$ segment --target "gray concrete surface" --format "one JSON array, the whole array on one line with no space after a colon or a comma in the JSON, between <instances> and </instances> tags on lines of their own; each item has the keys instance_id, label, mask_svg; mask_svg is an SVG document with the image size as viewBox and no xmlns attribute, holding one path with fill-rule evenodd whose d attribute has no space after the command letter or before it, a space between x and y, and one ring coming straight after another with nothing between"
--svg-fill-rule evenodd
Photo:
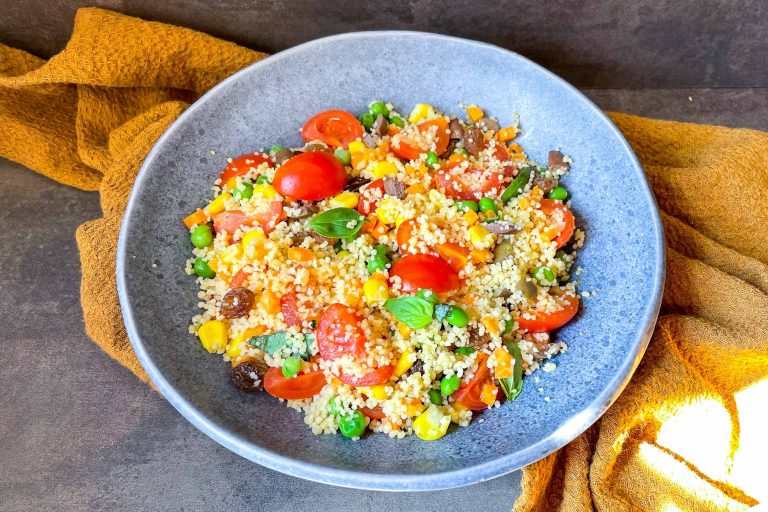
<instances>
[{"instance_id":1,"label":"gray concrete surface","mask_svg":"<svg viewBox=\"0 0 768 512\"><path fill-rule=\"evenodd\" d=\"M348 512L417 510L421 512L477 509L490 512L509 510L519 492L519 472L467 488L420 494L392 494L330 487L279 474L238 457L198 432L158 395L101 352L85 335L79 305L80 266L73 232L81 222L99 216L98 195L65 187L9 162L0 159L0 332L3 336L0 351L0 510L9 512L49 510L88 511L180 511L185 510L228 511L263 510L272 512L326 510ZM590 90L585 92L607 110L619 110L652 116L768 130L768 89L696 90Z\"/></svg>"}]
</instances>

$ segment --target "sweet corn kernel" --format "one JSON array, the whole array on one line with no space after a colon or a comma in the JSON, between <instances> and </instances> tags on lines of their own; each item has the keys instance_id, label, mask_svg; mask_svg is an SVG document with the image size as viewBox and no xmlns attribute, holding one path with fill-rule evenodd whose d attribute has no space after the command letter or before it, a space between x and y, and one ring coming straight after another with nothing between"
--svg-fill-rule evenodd
<instances>
[{"instance_id":1,"label":"sweet corn kernel","mask_svg":"<svg viewBox=\"0 0 768 512\"><path fill-rule=\"evenodd\" d=\"M352 153L359 153L363 152L366 148L365 144L361 141L360 140L356 140L348 143L348 150Z\"/></svg>"},{"instance_id":2,"label":"sweet corn kernel","mask_svg":"<svg viewBox=\"0 0 768 512\"><path fill-rule=\"evenodd\" d=\"M353 209L357 207L359 199L359 195L355 192L345 191L332 198L329 202L330 206L334 208L341 207L351 208Z\"/></svg>"},{"instance_id":3,"label":"sweet corn kernel","mask_svg":"<svg viewBox=\"0 0 768 512\"><path fill-rule=\"evenodd\" d=\"M411 219L412 217L401 214L398 214L395 223L395 228L399 228L402 223L406 221Z\"/></svg>"},{"instance_id":4,"label":"sweet corn kernel","mask_svg":"<svg viewBox=\"0 0 768 512\"><path fill-rule=\"evenodd\" d=\"M266 327L262 326L258 326L246 329L243 333L238 336L227 345L226 353L232 360L242 355L244 350L245 350L247 341L252 337L262 335L266 331Z\"/></svg>"},{"instance_id":5,"label":"sweet corn kernel","mask_svg":"<svg viewBox=\"0 0 768 512\"><path fill-rule=\"evenodd\" d=\"M416 123L420 121L433 116L435 112L433 107L428 104L419 103L415 105L408 118L409 122Z\"/></svg>"},{"instance_id":6,"label":"sweet corn kernel","mask_svg":"<svg viewBox=\"0 0 768 512\"><path fill-rule=\"evenodd\" d=\"M373 385L375 386L361 387L357 387L357 389L366 395L380 401L386 400L388 398L388 394L385 385Z\"/></svg>"},{"instance_id":7,"label":"sweet corn kernel","mask_svg":"<svg viewBox=\"0 0 768 512\"><path fill-rule=\"evenodd\" d=\"M242 237L241 241L242 249L243 253L247 254L249 247L255 244L257 240L265 240L266 237L263 231L259 228L255 228L245 233Z\"/></svg>"},{"instance_id":8,"label":"sweet corn kernel","mask_svg":"<svg viewBox=\"0 0 768 512\"><path fill-rule=\"evenodd\" d=\"M275 188L270 184L265 183L263 184L257 184L253 186L253 195L256 197L260 197L264 198L269 199L275 198L278 194Z\"/></svg>"},{"instance_id":9,"label":"sweet corn kernel","mask_svg":"<svg viewBox=\"0 0 768 512\"><path fill-rule=\"evenodd\" d=\"M479 216L477 213L471 210L467 210L462 216L465 223L470 226L472 225L478 220Z\"/></svg>"},{"instance_id":10,"label":"sweet corn kernel","mask_svg":"<svg viewBox=\"0 0 768 512\"><path fill-rule=\"evenodd\" d=\"M435 440L443 437L446 433L451 421L451 417L443 413L437 406L433 404L425 411L416 418L413 423L413 429L415 434L423 440Z\"/></svg>"},{"instance_id":11,"label":"sweet corn kernel","mask_svg":"<svg viewBox=\"0 0 768 512\"><path fill-rule=\"evenodd\" d=\"M465 108L469 118L473 123L478 121L484 117L484 111L476 105L471 105Z\"/></svg>"},{"instance_id":12,"label":"sweet corn kernel","mask_svg":"<svg viewBox=\"0 0 768 512\"><path fill-rule=\"evenodd\" d=\"M217 320L209 320L201 325L198 331L198 336L203 346L208 352L213 353L224 351L227 345L228 337L228 326L225 322Z\"/></svg>"},{"instance_id":13,"label":"sweet corn kernel","mask_svg":"<svg viewBox=\"0 0 768 512\"><path fill-rule=\"evenodd\" d=\"M231 195L225 192L216 197L204 210L208 215L212 216L224 211L225 207L225 201L231 197Z\"/></svg>"},{"instance_id":14,"label":"sweet corn kernel","mask_svg":"<svg viewBox=\"0 0 768 512\"><path fill-rule=\"evenodd\" d=\"M373 167L371 171L374 177L378 178L382 178L386 176L395 175L399 172L397 166L393 163L389 161L385 160L379 162Z\"/></svg>"},{"instance_id":15,"label":"sweet corn kernel","mask_svg":"<svg viewBox=\"0 0 768 512\"><path fill-rule=\"evenodd\" d=\"M393 374L395 378L399 377L404 374L412 367L416 360L416 356L413 348L408 348L402 353L397 362L394 369Z\"/></svg>"},{"instance_id":16,"label":"sweet corn kernel","mask_svg":"<svg viewBox=\"0 0 768 512\"><path fill-rule=\"evenodd\" d=\"M349 251L345 250L342 250L337 253L337 258L341 258L347 256L351 254Z\"/></svg>"},{"instance_id":17,"label":"sweet corn kernel","mask_svg":"<svg viewBox=\"0 0 768 512\"><path fill-rule=\"evenodd\" d=\"M240 244L232 244L222 251L220 255L220 260L227 264L231 264L235 262L241 258L243 254L243 246Z\"/></svg>"},{"instance_id":18,"label":"sweet corn kernel","mask_svg":"<svg viewBox=\"0 0 768 512\"><path fill-rule=\"evenodd\" d=\"M412 329L405 324L401 322L397 322L397 329L401 336L405 339L409 339L410 337L413 333L413 329Z\"/></svg>"},{"instance_id":19,"label":"sweet corn kernel","mask_svg":"<svg viewBox=\"0 0 768 512\"><path fill-rule=\"evenodd\" d=\"M363 292L366 302L370 305L374 305L386 301L389 297L389 290L386 282L375 278L371 278L366 281L363 286Z\"/></svg>"},{"instance_id":20,"label":"sweet corn kernel","mask_svg":"<svg viewBox=\"0 0 768 512\"><path fill-rule=\"evenodd\" d=\"M420 400L416 399L414 401L406 405L406 415L409 417L413 417L417 416L423 412L424 408L424 404Z\"/></svg>"},{"instance_id":21,"label":"sweet corn kernel","mask_svg":"<svg viewBox=\"0 0 768 512\"><path fill-rule=\"evenodd\" d=\"M384 224L390 225L395 224L400 213L401 202L393 197L384 197L379 203L376 213L379 221Z\"/></svg>"},{"instance_id":22,"label":"sweet corn kernel","mask_svg":"<svg viewBox=\"0 0 768 512\"><path fill-rule=\"evenodd\" d=\"M486 249L492 246L494 240L493 236L487 228L477 225L469 227L468 232L471 243L478 249Z\"/></svg>"}]
</instances>

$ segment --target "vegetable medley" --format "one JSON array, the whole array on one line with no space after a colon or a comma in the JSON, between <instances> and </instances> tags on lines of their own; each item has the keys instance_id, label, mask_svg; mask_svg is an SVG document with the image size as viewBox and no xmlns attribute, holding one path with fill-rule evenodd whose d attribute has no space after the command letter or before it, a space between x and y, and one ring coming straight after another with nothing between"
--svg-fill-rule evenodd
<instances>
[{"instance_id":1,"label":"vegetable medley","mask_svg":"<svg viewBox=\"0 0 768 512\"><path fill-rule=\"evenodd\" d=\"M309 119L300 132L306 144L300 148L277 147L231 159L214 184L215 199L184 219L194 250L186 271L197 276L201 311L190 327L208 352L221 354L231 365L231 383L244 392L264 391L300 411L315 433L336 433L357 439L368 429L398 438L414 433L425 441L444 437L451 423L467 426L475 413L515 399L522 390L524 376L541 367L550 372L556 365L544 361L567 347L550 333L572 320L580 305L570 273L575 251L583 244L583 232L575 229L566 189L558 184L570 161L558 151L551 151L547 165L536 165L513 140L520 132L517 126L502 126L475 105L466 107L467 120L447 116L428 104L417 104L406 118L391 105L377 100L358 118L340 109L322 112Z\"/></svg>"}]
</instances>

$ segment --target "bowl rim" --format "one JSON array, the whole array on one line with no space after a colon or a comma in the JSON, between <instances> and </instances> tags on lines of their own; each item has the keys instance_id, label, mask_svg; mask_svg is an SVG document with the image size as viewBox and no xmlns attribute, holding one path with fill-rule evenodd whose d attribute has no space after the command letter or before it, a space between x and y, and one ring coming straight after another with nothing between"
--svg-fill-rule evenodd
<instances>
[{"instance_id":1,"label":"bowl rim","mask_svg":"<svg viewBox=\"0 0 768 512\"><path fill-rule=\"evenodd\" d=\"M197 428L215 441L237 454L261 465L290 475L326 484L360 489L394 491L422 491L455 488L488 480L514 471L543 458L566 445L596 422L623 391L639 363L651 338L659 312L666 270L664 236L658 207L639 161L621 132L602 110L573 86L555 74L516 52L488 43L428 32L396 30L378 30L342 33L313 40L277 53L249 65L216 84L183 112L158 139L147 155L134 181L123 218L117 246L116 271L118 295L127 334L137 357L153 383L176 410ZM292 458L259 446L219 425L204 415L189 401L183 398L155 364L139 336L127 290L127 240L133 214L139 201L139 192L159 151L169 137L198 109L212 97L247 74L310 48L343 40L378 37L416 37L441 42L457 42L487 51L501 52L542 73L580 100L601 120L619 141L641 181L642 194L652 207L652 229L656 244L653 283L654 293L646 305L642 318L645 329L635 342L634 350L628 351L611 380L589 405L574 414L547 437L516 452L479 464L445 472L422 474L369 473L329 467Z\"/></svg>"}]
</instances>

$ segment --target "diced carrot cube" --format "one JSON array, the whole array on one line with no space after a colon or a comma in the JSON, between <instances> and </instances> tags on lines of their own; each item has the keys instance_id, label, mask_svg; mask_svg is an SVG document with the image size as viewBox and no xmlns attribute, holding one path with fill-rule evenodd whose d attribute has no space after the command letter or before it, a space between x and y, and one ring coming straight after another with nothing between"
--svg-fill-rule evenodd
<instances>
[{"instance_id":1,"label":"diced carrot cube","mask_svg":"<svg viewBox=\"0 0 768 512\"><path fill-rule=\"evenodd\" d=\"M292 247L288 249L287 254L288 258L298 262L306 262L315 259L315 254L311 250L301 247Z\"/></svg>"},{"instance_id":2,"label":"diced carrot cube","mask_svg":"<svg viewBox=\"0 0 768 512\"><path fill-rule=\"evenodd\" d=\"M483 384L480 398L482 402L489 406L493 406L496 400L498 390L497 386L487 382Z\"/></svg>"},{"instance_id":3,"label":"diced carrot cube","mask_svg":"<svg viewBox=\"0 0 768 512\"><path fill-rule=\"evenodd\" d=\"M463 269L467 263L469 254L469 250L457 244L448 242L437 246L435 248L439 256L445 259L456 271Z\"/></svg>"},{"instance_id":4,"label":"diced carrot cube","mask_svg":"<svg viewBox=\"0 0 768 512\"><path fill-rule=\"evenodd\" d=\"M497 132L497 136L498 140L502 142L506 142L511 140L515 138L517 134L517 130L515 126L506 127L501 129Z\"/></svg>"},{"instance_id":5,"label":"diced carrot cube","mask_svg":"<svg viewBox=\"0 0 768 512\"><path fill-rule=\"evenodd\" d=\"M192 226L205 223L207 221L207 217L206 213L202 210L199 209L194 212L183 219L184 224L188 228L192 228Z\"/></svg>"},{"instance_id":6,"label":"diced carrot cube","mask_svg":"<svg viewBox=\"0 0 768 512\"><path fill-rule=\"evenodd\" d=\"M512 377L513 373L513 358L504 348L500 347L493 351L495 358L494 374L497 379Z\"/></svg>"}]
</instances>

